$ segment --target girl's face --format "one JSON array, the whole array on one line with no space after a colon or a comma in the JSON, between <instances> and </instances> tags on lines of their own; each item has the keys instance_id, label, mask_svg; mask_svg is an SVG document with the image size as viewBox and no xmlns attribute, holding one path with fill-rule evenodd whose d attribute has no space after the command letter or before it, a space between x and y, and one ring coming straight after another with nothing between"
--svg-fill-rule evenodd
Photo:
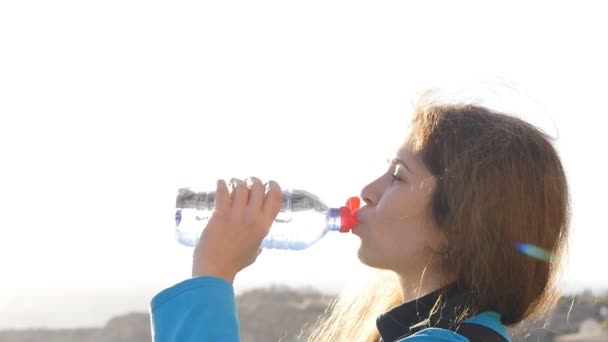
<instances>
[{"instance_id":1,"label":"girl's face","mask_svg":"<svg viewBox=\"0 0 608 342\"><path fill-rule=\"evenodd\" d=\"M446 242L431 215L431 199L436 186L436 179L405 144L398 151L394 159L390 161L387 171L362 189L361 197L367 204L356 212L359 220L352 232L361 238L361 245L358 254L360 260L365 264L372 267L391 270L403 274L417 274L427 265L434 260L432 252L441 250Z\"/></svg>"}]
</instances>

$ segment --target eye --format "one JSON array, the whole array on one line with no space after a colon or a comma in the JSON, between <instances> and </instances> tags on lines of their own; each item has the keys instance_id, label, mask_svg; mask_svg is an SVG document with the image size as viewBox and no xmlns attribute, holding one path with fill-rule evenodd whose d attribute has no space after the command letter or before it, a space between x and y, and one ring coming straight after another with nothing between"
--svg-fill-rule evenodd
<instances>
[{"instance_id":1,"label":"eye","mask_svg":"<svg viewBox=\"0 0 608 342\"><path fill-rule=\"evenodd\" d=\"M403 182L405 181L399 174L400 165L395 165L394 170L391 172L392 182Z\"/></svg>"},{"instance_id":2,"label":"eye","mask_svg":"<svg viewBox=\"0 0 608 342\"><path fill-rule=\"evenodd\" d=\"M392 160L391 159L387 159L388 169L387 173L392 177L391 181L392 183L397 182L405 182L405 178L404 180L400 175L399 171L401 167L402 166L396 163Z\"/></svg>"},{"instance_id":3,"label":"eye","mask_svg":"<svg viewBox=\"0 0 608 342\"><path fill-rule=\"evenodd\" d=\"M392 180L392 182L402 182L404 181L400 176L397 171L396 169L395 171L390 173Z\"/></svg>"}]
</instances>

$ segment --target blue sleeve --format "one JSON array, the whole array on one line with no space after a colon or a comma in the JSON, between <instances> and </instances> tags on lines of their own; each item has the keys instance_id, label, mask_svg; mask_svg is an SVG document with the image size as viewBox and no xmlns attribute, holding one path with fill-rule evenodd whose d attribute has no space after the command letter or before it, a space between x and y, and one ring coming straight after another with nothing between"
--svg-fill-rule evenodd
<instances>
[{"instance_id":1,"label":"blue sleeve","mask_svg":"<svg viewBox=\"0 0 608 342\"><path fill-rule=\"evenodd\" d=\"M220 278L206 276L188 279L162 291L151 300L150 307L152 338L154 342L197 342L204 341L239 342L239 326L233 286L228 282Z\"/></svg>"},{"instance_id":2,"label":"blue sleeve","mask_svg":"<svg viewBox=\"0 0 608 342\"><path fill-rule=\"evenodd\" d=\"M449 330L438 328L427 328L414 334L402 339L401 339L396 342L469 342L469 339L461 335Z\"/></svg>"}]
</instances>

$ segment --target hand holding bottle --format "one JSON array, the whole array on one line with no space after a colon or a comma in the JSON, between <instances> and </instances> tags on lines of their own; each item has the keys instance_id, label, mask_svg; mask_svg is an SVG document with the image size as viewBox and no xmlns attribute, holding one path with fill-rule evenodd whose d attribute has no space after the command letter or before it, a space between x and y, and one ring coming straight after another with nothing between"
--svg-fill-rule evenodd
<instances>
[{"instance_id":1,"label":"hand holding bottle","mask_svg":"<svg viewBox=\"0 0 608 342\"><path fill-rule=\"evenodd\" d=\"M232 283L237 273L254 262L261 251L260 246L262 240L267 235L274 220L281 208L282 202L282 192L280 186L274 181L267 182L266 189L261 181L255 177L251 177L245 182L238 179L232 179L230 183L232 189L230 193L226 184L223 180L218 180L213 212L194 250L192 276L214 276L222 278Z\"/></svg>"}]
</instances>

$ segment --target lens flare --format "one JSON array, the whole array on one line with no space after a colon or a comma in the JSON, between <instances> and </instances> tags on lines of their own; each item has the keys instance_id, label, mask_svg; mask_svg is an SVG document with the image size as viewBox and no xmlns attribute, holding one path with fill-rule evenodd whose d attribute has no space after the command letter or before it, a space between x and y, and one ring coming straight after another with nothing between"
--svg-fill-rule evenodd
<instances>
[{"instance_id":1,"label":"lens flare","mask_svg":"<svg viewBox=\"0 0 608 342\"><path fill-rule=\"evenodd\" d=\"M516 245L518 250L522 253L534 258L544 261L549 262L551 258L551 254L547 251L544 249L537 246L531 244L521 243L517 243Z\"/></svg>"}]
</instances>

